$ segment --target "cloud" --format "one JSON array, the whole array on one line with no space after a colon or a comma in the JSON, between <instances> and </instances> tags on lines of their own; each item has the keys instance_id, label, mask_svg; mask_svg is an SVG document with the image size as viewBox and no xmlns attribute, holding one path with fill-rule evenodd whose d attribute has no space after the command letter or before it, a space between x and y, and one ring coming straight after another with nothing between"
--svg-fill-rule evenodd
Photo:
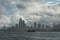
<instances>
[{"instance_id":1,"label":"cloud","mask_svg":"<svg viewBox=\"0 0 60 40\"><path fill-rule=\"evenodd\" d=\"M2 6L0 4L0 15L6 12L6 9Z\"/></svg>"},{"instance_id":2,"label":"cloud","mask_svg":"<svg viewBox=\"0 0 60 40\"><path fill-rule=\"evenodd\" d=\"M2 25L3 26L9 26L10 22L10 18L6 16L2 15L0 17L0 29Z\"/></svg>"},{"instance_id":3,"label":"cloud","mask_svg":"<svg viewBox=\"0 0 60 40\"><path fill-rule=\"evenodd\" d=\"M16 5L18 9L22 9L22 10L26 9L26 8L25 4L20 3Z\"/></svg>"},{"instance_id":4,"label":"cloud","mask_svg":"<svg viewBox=\"0 0 60 40\"><path fill-rule=\"evenodd\" d=\"M2 17L0 18L0 23L3 25L5 24L7 25L12 23L12 24L15 24L18 23L19 20L19 18L23 18L23 20L25 20L27 24L32 25L35 20L37 23L51 24L55 22L55 23L59 23L60 20L60 11L59 10L60 10L60 0L0 0L0 16ZM1 15L4 15L4 17L2 16ZM7 21L4 21L4 20L7 20ZM2 21L3 20L3 21Z\"/></svg>"}]
</instances>

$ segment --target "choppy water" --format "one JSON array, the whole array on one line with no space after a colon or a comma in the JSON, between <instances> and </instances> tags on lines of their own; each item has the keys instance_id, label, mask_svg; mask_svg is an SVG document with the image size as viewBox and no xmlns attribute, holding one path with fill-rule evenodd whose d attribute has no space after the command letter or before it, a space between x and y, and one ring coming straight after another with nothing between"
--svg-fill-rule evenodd
<instances>
[{"instance_id":1,"label":"choppy water","mask_svg":"<svg viewBox=\"0 0 60 40\"><path fill-rule=\"evenodd\" d=\"M17 33L11 32L12 33L5 32L1 32L0 35L0 40L60 40L60 32L26 32L22 33L21 31L21 33Z\"/></svg>"}]
</instances>

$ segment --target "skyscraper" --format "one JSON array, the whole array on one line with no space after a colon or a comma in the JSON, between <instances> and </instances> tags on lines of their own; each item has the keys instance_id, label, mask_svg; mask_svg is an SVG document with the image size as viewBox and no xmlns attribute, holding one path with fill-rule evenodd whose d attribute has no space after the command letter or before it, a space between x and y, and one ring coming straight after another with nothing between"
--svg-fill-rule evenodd
<instances>
[{"instance_id":1,"label":"skyscraper","mask_svg":"<svg viewBox=\"0 0 60 40\"><path fill-rule=\"evenodd\" d=\"M26 26L25 21L20 18L19 23L19 31L24 32L26 28Z\"/></svg>"},{"instance_id":2,"label":"skyscraper","mask_svg":"<svg viewBox=\"0 0 60 40\"><path fill-rule=\"evenodd\" d=\"M42 31L44 31L44 24L42 24Z\"/></svg>"},{"instance_id":3,"label":"skyscraper","mask_svg":"<svg viewBox=\"0 0 60 40\"><path fill-rule=\"evenodd\" d=\"M57 26L55 25L57 24L53 23L53 27Z\"/></svg>"},{"instance_id":4,"label":"skyscraper","mask_svg":"<svg viewBox=\"0 0 60 40\"><path fill-rule=\"evenodd\" d=\"M41 24L38 24L38 28L41 28Z\"/></svg>"},{"instance_id":5,"label":"skyscraper","mask_svg":"<svg viewBox=\"0 0 60 40\"><path fill-rule=\"evenodd\" d=\"M41 29L41 24L36 25L38 26L38 29L36 30L40 31Z\"/></svg>"},{"instance_id":6,"label":"skyscraper","mask_svg":"<svg viewBox=\"0 0 60 40\"><path fill-rule=\"evenodd\" d=\"M34 22L34 27L36 30L36 22Z\"/></svg>"}]
</instances>

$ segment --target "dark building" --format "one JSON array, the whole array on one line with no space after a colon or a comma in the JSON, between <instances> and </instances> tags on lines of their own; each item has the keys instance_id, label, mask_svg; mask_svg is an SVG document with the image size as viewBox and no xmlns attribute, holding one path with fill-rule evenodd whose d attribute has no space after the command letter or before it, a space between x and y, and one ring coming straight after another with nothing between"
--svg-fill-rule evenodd
<instances>
[{"instance_id":1,"label":"dark building","mask_svg":"<svg viewBox=\"0 0 60 40\"><path fill-rule=\"evenodd\" d=\"M19 23L19 31L21 31L21 32L25 31L26 27L25 21L20 18Z\"/></svg>"},{"instance_id":2,"label":"dark building","mask_svg":"<svg viewBox=\"0 0 60 40\"><path fill-rule=\"evenodd\" d=\"M45 31L48 32L52 31L52 27L51 29L50 25L45 25Z\"/></svg>"},{"instance_id":3,"label":"dark building","mask_svg":"<svg viewBox=\"0 0 60 40\"><path fill-rule=\"evenodd\" d=\"M19 31L18 28L19 30L19 25L17 24L15 24L15 31L18 32Z\"/></svg>"},{"instance_id":4,"label":"dark building","mask_svg":"<svg viewBox=\"0 0 60 40\"><path fill-rule=\"evenodd\" d=\"M3 26L3 31L6 31L6 26Z\"/></svg>"},{"instance_id":5,"label":"dark building","mask_svg":"<svg viewBox=\"0 0 60 40\"><path fill-rule=\"evenodd\" d=\"M60 24L57 24L54 28L53 26L53 31L59 32L60 30Z\"/></svg>"},{"instance_id":6,"label":"dark building","mask_svg":"<svg viewBox=\"0 0 60 40\"><path fill-rule=\"evenodd\" d=\"M15 24L15 29L18 29L19 27L19 25L17 24Z\"/></svg>"},{"instance_id":7,"label":"dark building","mask_svg":"<svg viewBox=\"0 0 60 40\"><path fill-rule=\"evenodd\" d=\"M38 28L41 28L41 24L38 24Z\"/></svg>"},{"instance_id":8,"label":"dark building","mask_svg":"<svg viewBox=\"0 0 60 40\"><path fill-rule=\"evenodd\" d=\"M41 29L41 24L38 24L37 27L38 27L37 30L40 31Z\"/></svg>"},{"instance_id":9,"label":"dark building","mask_svg":"<svg viewBox=\"0 0 60 40\"><path fill-rule=\"evenodd\" d=\"M43 31L44 31L45 25L43 23L41 27L43 28L41 28L42 30Z\"/></svg>"},{"instance_id":10,"label":"dark building","mask_svg":"<svg viewBox=\"0 0 60 40\"><path fill-rule=\"evenodd\" d=\"M34 22L34 27L36 30L36 22Z\"/></svg>"},{"instance_id":11,"label":"dark building","mask_svg":"<svg viewBox=\"0 0 60 40\"><path fill-rule=\"evenodd\" d=\"M57 26L55 25L57 24L53 23L53 27Z\"/></svg>"}]
</instances>

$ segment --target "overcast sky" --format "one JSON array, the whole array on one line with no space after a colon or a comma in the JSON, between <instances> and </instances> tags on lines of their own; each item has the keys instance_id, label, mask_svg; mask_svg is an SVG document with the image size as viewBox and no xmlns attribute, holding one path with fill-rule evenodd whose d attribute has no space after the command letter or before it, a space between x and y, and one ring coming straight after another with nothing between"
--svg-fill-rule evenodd
<instances>
[{"instance_id":1,"label":"overcast sky","mask_svg":"<svg viewBox=\"0 0 60 40\"><path fill-rule=\"evenodd\" d=\"M24 21L25 19L25 21L27 24L32 25L32 21L33 23L34 21L38 23L50 24L55 23L60 23L60 0L0 0L0 27L5 26L3 25L7 26L12 25L18 23L19 18L22 18Z\"/></svg>"}]
</instances>

